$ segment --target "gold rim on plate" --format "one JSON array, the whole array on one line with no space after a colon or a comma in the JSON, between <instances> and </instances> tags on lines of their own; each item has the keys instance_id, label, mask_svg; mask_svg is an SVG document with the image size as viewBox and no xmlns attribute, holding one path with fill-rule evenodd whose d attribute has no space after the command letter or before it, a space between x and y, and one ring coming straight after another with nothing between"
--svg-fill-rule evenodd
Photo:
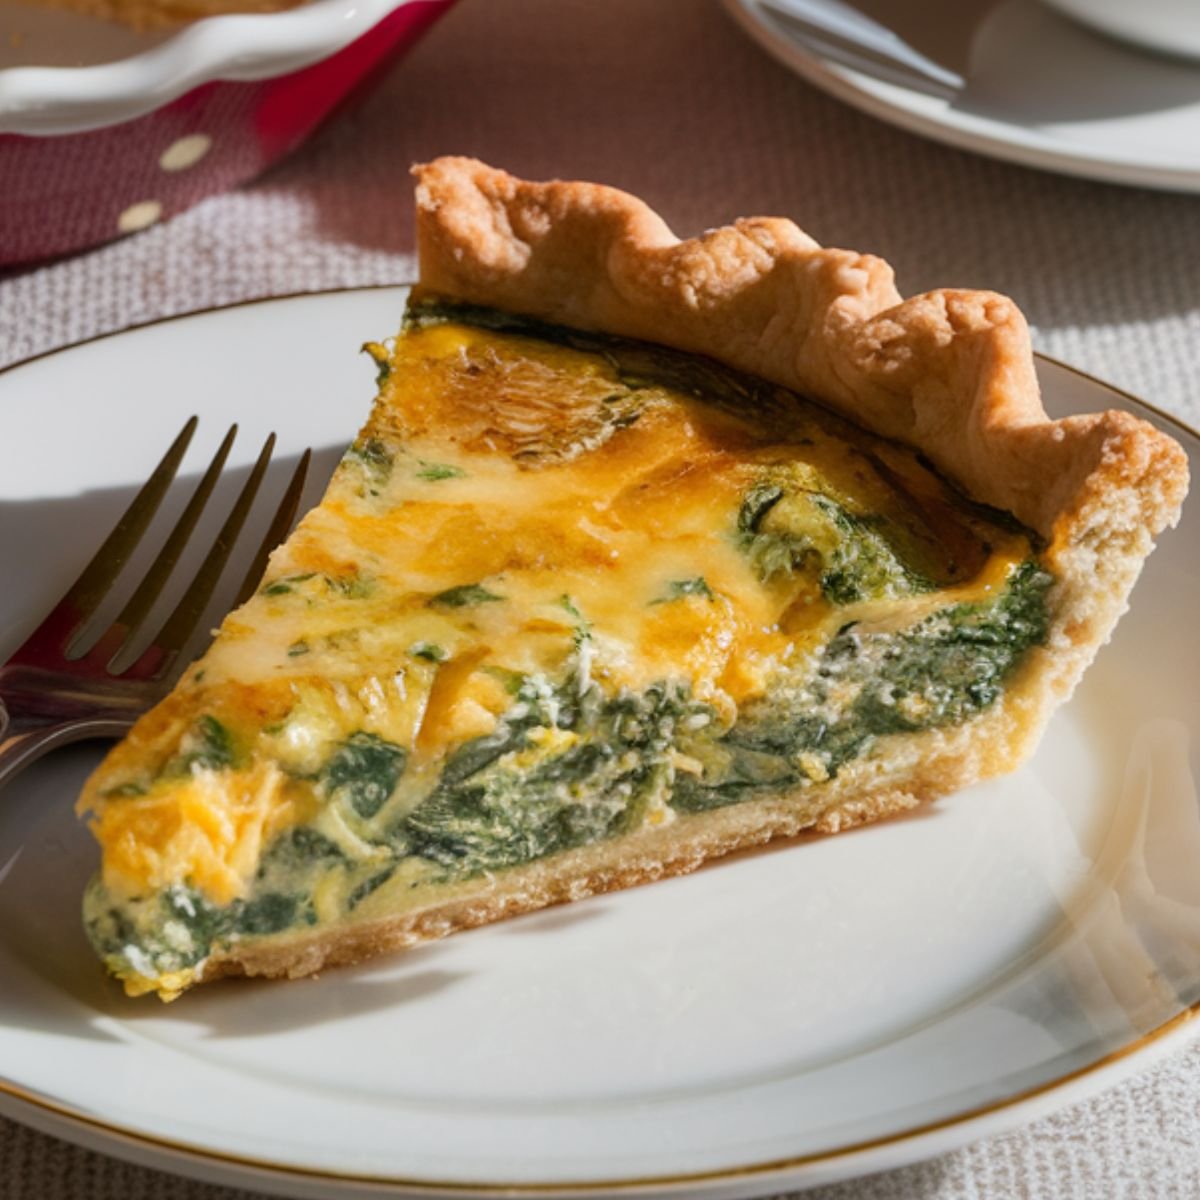
<instances>
[{"instance_id":1,"label":"gold rim on plate","mask_svg":"<svg viewBox=\"0 0 1200 1200\"><path fill-rule=\"evenodd\" d=\"M70 1105L30 1091L0 1075L0 1093L60 1120L117 1139L117 1147L126 1142L164 1154L183 1165L247 1168L285 1180L290 1178L431 1193L460 1194L470 1196L504 1196L609 1193L738 1181L779 1174L910 1143L947 1130L960 1128L995 1114L1009 1112L1030 1101L1054 1093L1148 1049L1186 1028L1200 1013L1199 1000L1149 1032L1087 1064L1044 1083L956 1115L883 1136L809 1154L707 1171L607 1180L585 1180L550 1183L508 1181L482 1182L422 1179L315 1168L234 1154L146 1133L88 1114ZM0 368L0 376L50 356L134 331L230 309L304 298L412 287L411 283L398 282L254 298L152 320L39 353ZM1166 422L1200 443L1200 430L1123 389L1049 355L1035 352L1035 358L1083 379Z\"/></svg>"}]
</instances>

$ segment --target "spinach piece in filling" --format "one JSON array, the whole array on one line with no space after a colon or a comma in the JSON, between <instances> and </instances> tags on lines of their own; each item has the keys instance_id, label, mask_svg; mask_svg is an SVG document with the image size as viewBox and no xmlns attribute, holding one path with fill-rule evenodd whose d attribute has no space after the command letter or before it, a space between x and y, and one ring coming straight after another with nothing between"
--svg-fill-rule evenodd
<instances>
[{"instance_id":1,"label":"spinach piece in filling","mask_svg":"<svg viewBox=\"0 0 1200 1200\"><path fill-rule=\"evenodd\" d=\"M86 905L86 932L99 955L122 969L127 967L147 977L187 969L203 961L219 945L243 935L271 935L300 923L314 924L315 915L303 894L268 891L222 907L211 904L197 889L178 884L155 895L131 901L120 907L108 902L98 877L91 885Z\"/></svg>"},{"instance_id":2,"label":"spinach piece in filling","mask_svg":"<svg viewBox=\"0 0 1200 1200\"><path fill-rule=\"evenodd\" d=\"M342 463L348 467L356 467L361 472L363 485L366 492L373 496L378 496L389 481L394 467L394 455L385 443L376 437L353 443L344 453Z\"/></svg>"},{"instance_id":3,"label":"spinach piece in filling","mask_svg":"<svg viewBox=\"0 0 1200 1200\"><path fill-rule=\"evenodd\" d=\"M187 775L198 769L218 770L234 766L235 752L232 736L226 726L210 714L202 714L181 739L178 752L163 768L163 774L168 776Z\"/></svg>"},{"instance_id":4,"label":"spinach piece in filling","mask_svg":"<svg viewBox=\"0 0 1200 1200\"><path fill-rule=\"evenodd\" d=\"M296 826L279 834L270 845L262 859L258 873L260 880L275 871L285 873L306 867L314 863L344 859L344 853L332 840L309 826Z\"/></svg>"},{"instance_id":5,"label":"spinach piece in filling","mask_svg":"<svg viewBox=\"0 0 1200 1200\"><path fill-rule=\"evenodd\" d=\"M763 582L798 573L808 573L817 581L825 600L837 607L868 599L916 594L932 590L936 585L905 557L897 529L881 514L856 514L829 496L802 488L787 488L779 481L763 480L751 487L744 497L736 520L736 540Z\"/></svg>"},{"instance_id":6,"label":"spinach piece in filling","mask_svg":"<svg viewBox=\"0 0 1200 1200\"><path fill-rule=\"evenodd\" d=\"M856 515L827 496L815 496L812 502L825 513L840 535L837 547L825 562L820 581L822 593L831 604L841 606L871 598L900 596L930 591L935 585L910 564L905 562L891 536L890 522L878 514Z\"/></svg>"},{"instance_id":7,"label":"spinach piece in filling","mask_svg":"<svg viewBox=\"0 0 1200 1200\"><path fill-rule=\"evenodd\" d=\"M538 689L536 684L525 684L511 715L494 734L466 744L449 758L436 789L400 824L395 837L411 853L434 863L449 877L464 877L516 865L607 838L636 820L654 793L669 786L667 763L679 718L704 707L690 702L683 689L659 684L639 694L624 692L607 699L594 683L584 688ZM531 733L548 729L563 737L566 747L561 753L539 756ZM505 756L532 749L536 759L528 767Z\"/></svg>"},{"instance_id":8,"label":"spinach piece in filling","mask_svg":"<svg viewBox=\"0 0 1200 1200\"><path fill-rule=\"evenodd\" d=\"M877 737L963 723L993 705L1025 652L1045 641L1048 624L1046 594L1054 578L1033 560L1027 560L1015 570L1002 593L990 601L952 605L901 631L868 630L848 623L824 649L811 676L798 686L748 705L735 726L709 747L696 747L709 768L703 777L680 775L670 802L679 811L702 811L751 798L754 792L832 778L844 764L866 752Z\"/></svg>"},{"instance_id":9,"label":"spinach piece in filling","mask_svg":"<svg viewBox=\"0 0 1200 1200\"><path fill-rule=\"evenodd\" d=\"M710 601L714 599L714 593L703 576L673 581L668 583L663 595L650 603L654 605L665 603L685 598L689 596L697 596Z\"/></svg>"},{"instance_id":10,"label":"spinach piece in filling","mask_svg":"<svg viewBox=\"0 0 1200 1200\"><path fill-rule=\"evenodd\" d=\"M393 793L405 769L408 754L403 748L374 734L359 731L347 738L334 752L321 771L320 780L328 796L348 804L358 816L368 819L376 815Z\"/></svg>"},{"instance_id":11,"label":"spinach piece in filling","mask_svg":"<svg viewBox=\"0 0 1200 1200\"><path fill-rule=\"evenodd\" d=\"M435 482L464 477L466 473L462 468L448 464L422 462L416 473L418 479L429 482Z\"/></svg>"},{"instance_id":12,"label":"spinach piece in filling","mask_svg":"<svg viewBox=\"0 0 1200 1200\"><path fill-rule=\"evenodd\" d=\"M503 601L504 597L491 591L481 584L473 583L449 588L432 596L428 603L432 606L440 606L453 608L469 607L481 604Z\"/></svg>"}]
</instances>

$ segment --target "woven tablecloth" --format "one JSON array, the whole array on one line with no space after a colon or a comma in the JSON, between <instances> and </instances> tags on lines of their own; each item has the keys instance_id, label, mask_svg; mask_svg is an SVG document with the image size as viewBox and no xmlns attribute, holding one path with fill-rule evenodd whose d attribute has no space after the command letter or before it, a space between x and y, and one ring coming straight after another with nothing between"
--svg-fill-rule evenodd
<instances>
[{"instance_id":1,"label":"woven tablecloth","mask_svg":"<svg viewBox=\"0 0 1200 1200\"><path fill-rule=\"evenodd\" d=\"M31 270L0 274L0 364L167 315L275 294L403 280L413 275L409 163L444 152L473 154L529 177L587 178L623 186L651 202L682 236L748 214L787 215L824 243L875 252L892 262L904 294L940 285L987 287L1013 295L1033 323L1037 346L1195 423L1200 412L1200 199L1055 177L940 147L851 111L799 81L745 40L712 0L463 0L365 104L254 185L202 204L176 220L90 253ZM822 1200L944 1200L975 1197L1200 1197L1200 1048L1195 1048L1087 1103L928 1163L807 1194ZM6 1200L226 1200L247 1194L185 1181L93 1154L0 1120L0 1197Z\"/></svg>"}]
</instances>

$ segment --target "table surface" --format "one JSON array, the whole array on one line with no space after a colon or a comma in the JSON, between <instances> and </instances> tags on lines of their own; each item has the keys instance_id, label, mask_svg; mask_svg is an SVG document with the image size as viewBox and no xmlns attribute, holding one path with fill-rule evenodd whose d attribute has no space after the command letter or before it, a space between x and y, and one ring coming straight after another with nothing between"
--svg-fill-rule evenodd
<instances>
[{"instance_id":1,"label":"table surface","mask_svg":"<svg viewBox=\"0 0 1200 1200\"><path fill-rule=\"evenodd\" d=\"M1031 321L1036 346L1196 424L1200 412L1200 199L1056 177L935 145L849 110L795 78L747 42L712 0L462 0L366 103L258 182L124 241L40 268L0 274L0 365L98 334L170 315L273 294L400 281L413 276L409 163L444 152L472 154L531 178L587 178L619 185L649 200L682 236L749 214L786 215L824 243L874 252L890 260L905 294L945 285L992 288L1015 297ZM927 1163L806 1194L817 1200L956 1200L977 1197L1195 1197L1200 1194L1200 1045L1090 1102ZM87 1152L0 1119L0 1195L7 1200L233 1200L246 1194L177 1179Z\"/></svg>"}]
</instances>

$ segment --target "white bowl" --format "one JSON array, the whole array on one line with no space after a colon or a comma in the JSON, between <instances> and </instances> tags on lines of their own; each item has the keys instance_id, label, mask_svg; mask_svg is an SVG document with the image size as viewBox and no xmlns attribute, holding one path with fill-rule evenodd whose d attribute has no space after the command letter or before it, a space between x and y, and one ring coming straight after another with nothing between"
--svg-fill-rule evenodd
<instances>
[{"instance_id":1,"label":"white bowl","mask_svg":"<svg viewBox=\"0 0 1200 1200\"><path fill-rule=\"evenodd\" d=\"M292 150L423 33L454 0L317 0L280 13L211 17L156 38L138 38L114 25L60 10L21 8L38 34L29 38L66 57L83 50L94 60L116 53L116 60L83 66L11 66L0 71L0 266L72 252L151 225L212 194L243 183Z\"/></svg>"}]
</instances>

